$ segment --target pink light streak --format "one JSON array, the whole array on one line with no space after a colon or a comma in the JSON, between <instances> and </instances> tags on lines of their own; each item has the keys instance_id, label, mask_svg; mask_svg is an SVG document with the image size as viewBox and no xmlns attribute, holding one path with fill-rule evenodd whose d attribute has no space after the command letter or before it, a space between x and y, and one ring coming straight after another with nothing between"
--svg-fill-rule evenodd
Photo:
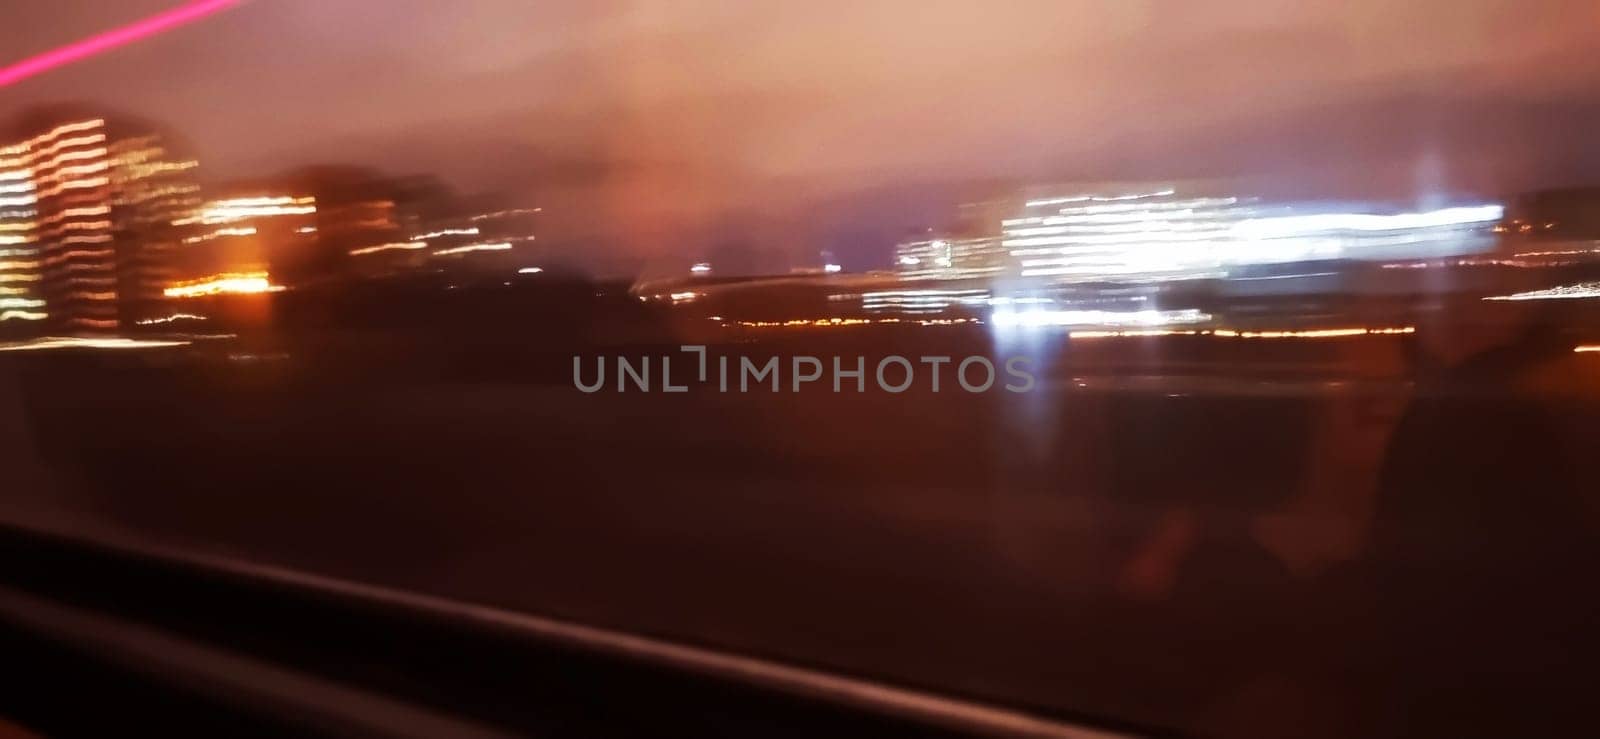
<instances>
[{"instance_id":1,"label":"pink light streak","mask_svg":"<svg viewBox=\"0 0 1600 739\"><path fill-rule=\"evenodd\" d=\"M4 87L45 72L116 48L197 20L239 4L243 0L196 0L146 18L28 58L0 69L0 87Z\"/></svg>"}]
</instances>

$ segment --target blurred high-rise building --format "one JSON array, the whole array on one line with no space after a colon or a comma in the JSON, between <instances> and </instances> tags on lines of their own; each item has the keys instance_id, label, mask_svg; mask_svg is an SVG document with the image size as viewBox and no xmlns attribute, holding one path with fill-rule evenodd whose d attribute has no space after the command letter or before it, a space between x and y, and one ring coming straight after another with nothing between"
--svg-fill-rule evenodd
<instances>
[{"instance_id":1,"label":"blurred high-rise building","mask_svg":"<svg viewBox=\"0 0 1600 739\"><path fill-rule=\"evenodd\" d=\"M531 248L536 239L535 231L540 209L508 206L495 199L455 197L446 191L433 188L419 189L405 187L408 181L398 181L396 214L404 229L402 238L355 247L348 250L358 275L372 277L427 273L469 279L492 276L502 277L531 266Z\"/></svg>"},{"instance_id":2,"label":"blurred high-rise building","mask_svg":"<svg viewBox=\"0 0 1600 739\"><path fill-rule=\"evenodd\" d=\"M158 299L160 289L170 277L169 259L179 243L171 222L196 203L198 189L191 181L194 160L173 157L167 150L168 137L150 125L127 118L73 108L62 107L32 111L11 128L0 151L0 269L0 323L25 322L31 326L7 333L108 333L140 320Z\"/></svg>"},{"instance_id":3,"label":"blurred high-rise building","mask_svg":"<svg viewBox=\"0 0 1600 739\"><path fill-rule=\"evenodd\" d=\"M944 237L902 242L896 246L896 270L906 280L945 279L994 278L1006 273L1009 264L1008 255L1002 247L998 235L966 238Z\"/></svg>"},{"instance_id":4,"label":"blurred high-rise building","mask_svg":"<svg viewBox=\"0 0 1600 739\"><path fill-rule=\"evenodd\" d=\"M123 327L163 315L164 290L177 280L177 259L190 230L181 224L199 208L201 200L198 186L193 179L196 160L173 157L161 135L143 135L113 141L110 146L114 237L116 252L120 313Z\"/></svg>"},{"instance_id":5,"label":"blurred high-rise building","mask_svg":"<svg viewBox=\"0 0 1600 739\"><path fill-rule=\"evenodd\" d=\"M1044 278L1064 282L1116 279L1174 279L1219 274L1223 259L1212 245L1228 236L1230 228L1252 215L1251 206L1234 197L1203 197L1180 195L1171 189L1154 189L1142 192L1101 192L1077 193L1028 199L1018 216L1004 220L1004 244L1025 278Z\"/></svg>"},{"instance_id":6,"label":"blurred high-rise building","mask_svg":"<svg viewBox=\"0 0 1600 739\"><path fill-rule=\"evenodd\" d=\"M1015 211L1017 198L1006 195L992 195L986 198L959 203L949 221L940 227L927 229L895 245L895 269L903 280L952 280L973 279L992 280L1016 275L1016 268L1001 241L1001 221Z\"/></svg>"},{"instance_id":7,"label":"blurred high-rise building","mask_svg":"<svg viewBox=\"0 0 1600 739\"><path fill-rule=\"evenodd\" d=\"M354 251L404 242L404 236L397 204L396 181L370 168L345 165L317 165L290 172L279 180L290 190L313 198L315 202L315 248L291 263L286 261L275 273L287 286L305 286L340 281L364 275L363 265L351 256Z\"/></svg>"},{"instance_id":8,"label":"blurred high-rise building","mask_svg":"<svg viewBox=\"0 0 1600 739\"><path fill-rule=\"evenodd\" d=\"M23 124L26 134L6 149L4 167L22 176L13 200L13 222L23 226L16 232L18 244L8 283L25 282L37 284L26 299L6 301L13 308L29 309L41 320L48 320L51 329L71 332L115 329L118 325L115 256L112 233L109 140L105 121L99 117L37 125Z\"/></svg>"},{"instance_id":9,"label":"blurred high-rise building","mask_svg":"<svg viewBox=\"0 0 1600 739\"><path fill-rule=\"evenodd\" d=\"M162 291L166 298L183 299L216 295L265 293L280 289L281 275L306 260L315 249L317 208L315 198L261 185L225 187L225 196L205 201L190 216L174 221L175 226L185 228L177 262L176 278Z\"/></svg>"},{"instance_id":10,"label":"blurred high-rise building","mask_svg":"<svg viewBox=\"0 0 1600 739\"><path fill-rule=\"evenodd\" d=\"M20 143L0 147L0 335L12 336L36 333L39 322L48 317L42 293L42 266L36 232L37 199L30 169L31 159L23 159L30 149Z\"/></svg>"},{"instance_id":11,"label":"blurred high-rise building","mask_svg":"<svg viewBox=\"0 0 1600 739\"><path fill-rule=\"evenodd\" d=\"M165 292L169 298L270 292L303 288L341 289L351 281L443 273L453 274L482 272L505 276L523 265L516 260L516 248L532 240L534 209L500 208L481 212L456 197L444 183L427 176L395 178L367 168L341 165L324 165L299 169L277 177L231 183L214 189L210 198L178 225L189 228L182 239L180 280ZM186 306L180 313L192 313L197 309Z\"/></svg>"},{"instance_id":12,"label":"blurred high-rise building","mask_svg":"<svg viewBox=\"0 0 1600 739\"><path fill-rule=\"evenodd\" d=\"M1487 251L1495 243L1490 229L1502 218L1503 206L1487 203L1414 211L1383 204L1336 202L1265 202L1257 198L1201 194L1170 187L1100 187L1028 199L1016 216L1003 220L1003 244L1024 277L1066 284L1111 281L1154 282L1205 277L1227 277L1232 269L1263 265L1342 260L1397 260L1463 255Z\"/></svg>"}]
</instances>

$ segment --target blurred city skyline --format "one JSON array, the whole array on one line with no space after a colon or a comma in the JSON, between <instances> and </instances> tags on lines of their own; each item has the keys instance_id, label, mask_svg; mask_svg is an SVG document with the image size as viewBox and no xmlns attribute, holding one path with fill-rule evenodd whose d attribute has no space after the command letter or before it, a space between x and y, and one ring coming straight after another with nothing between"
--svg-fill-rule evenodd
<instances>
[{"instance_id":1,"label":"blurred city skyline","mask_svg":"<svg viewBox=\"0 0 1600 739\"><path fill-rule=\"evenodd\" d=\"M911 736L1108 736L1561 736L1589 721L1600 624L1600 497L1591 471L1600 443L1600 3L1595 0L813 0L0 0L0 655L0 736L156 735Z\"/></svg>"},{"instance_id":2,"label":"blurred city skyline","mask_svg":"<svg viewBox=\"0 0 1600 739\"><path fill-rule=\"evenodd\" d=\"M204 183L267 176L313 163L360 163L394 174L435 173L464 191L500 190L547 207L548 238L605 254L647 259L732 244L792 251L834 250L849 268L885 266L907 229L939 224L950 203L991 187L1030 183L1189 177L1248 177L1264 196L1370 198L1417 204L1448 196L1495 196L1535 187L1581 184L1600 159L1589 134L1600 121L1600 65L1590 52L1600 25L1575 21L1600 12L1583 2L1343 3L1079 3L930 4L911 14L886 2L812 5L600 2L328 3L256 0L199 22L0 89L8 110L69 99L90 101L166 123L194 143ZM6 64L175 6L173 0L10 4L0 38Z\"/></svg>"}]
</instances>

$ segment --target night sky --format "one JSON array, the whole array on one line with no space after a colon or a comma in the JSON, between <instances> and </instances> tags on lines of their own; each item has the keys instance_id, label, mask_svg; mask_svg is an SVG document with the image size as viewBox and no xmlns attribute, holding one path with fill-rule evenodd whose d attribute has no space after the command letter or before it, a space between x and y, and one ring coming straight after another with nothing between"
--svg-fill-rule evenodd
<instances>
[{"instance_id":1,"label":"night sky","mask_svg":"<svg viewBox=\"0 0 1600 739\"><path fill-rule=\"evenodd\" d=\"M834 248L854 267L875 264L904 229L934 223L948 201L989 183L1245 175L1276 195L1383 197L1421 201L1444 194L1496 195L1532 186L1600 181L1600 4L1589 0L1327 0L1212 2L1138 0L991 2L609 2L605 0L255 0L204 21L0 90L0 112L57 100L91 100L168 123L192 141L210 181L257 176L313 162L363 162L394 173L435 172L464 190L502 189L549 207L553 239L604 253L682 256L716 242L790 249ZM178 0L0 0L0 65L176 5Z\"/></svg>"}]
</instances>

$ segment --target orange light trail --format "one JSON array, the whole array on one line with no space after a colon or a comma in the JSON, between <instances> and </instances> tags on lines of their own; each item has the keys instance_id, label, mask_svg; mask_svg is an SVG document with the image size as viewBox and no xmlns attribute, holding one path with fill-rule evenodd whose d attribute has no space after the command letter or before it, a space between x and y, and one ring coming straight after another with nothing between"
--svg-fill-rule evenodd
<instances>
[{"instance_id":1,"label":"orange light trail","mask_svg":"<svg viewBox=\"0 0 1600 739\"><path fill-rule=\"evenodd\" d=\"M180 283L163 290L165 296L171 298L187 298L229 294L241 295L280 292L285 289L281 286L271 284L267 272L251 272L247 273L230 273L215 275L198 280Z\"/></svg>"},{"instance_id":2,"label":"orange light trail","mask_svg":"<svg viewBox=\"0 0 1600 739\"><path fill-rule=\"evenodd\" d=\"M0 69L0 87L4 87L62 66L91 57L200 19L239 4L243 0L196 0L140 20L22 60Z\"/></svg>"}]
</instances>

